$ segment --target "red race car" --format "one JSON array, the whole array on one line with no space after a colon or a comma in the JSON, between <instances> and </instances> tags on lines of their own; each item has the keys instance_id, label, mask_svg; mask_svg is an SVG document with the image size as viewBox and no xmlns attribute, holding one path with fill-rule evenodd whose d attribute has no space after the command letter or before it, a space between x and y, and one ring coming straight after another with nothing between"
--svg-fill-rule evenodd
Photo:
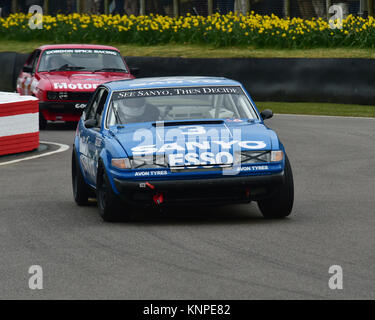
<instances>
[{"instance_id":1,"label":"red race car","mask_svg":"<svg viewBox=\"0 0 375 320\"><path fill-rule=\"evenodd\" d=\"M66 45L49 45L43 46L35 50L28 58L17 80L17 92L23 95L32 95L39 99L39 105L40 115L39 119L40 129L45 129L48 120L55 121L78 122L84 109L92 94L99 85L106 82L123 79L133 79L133 74L139 70L130 70L118 49L109 46L95 45Z\"/></svg>"}]
</instances>

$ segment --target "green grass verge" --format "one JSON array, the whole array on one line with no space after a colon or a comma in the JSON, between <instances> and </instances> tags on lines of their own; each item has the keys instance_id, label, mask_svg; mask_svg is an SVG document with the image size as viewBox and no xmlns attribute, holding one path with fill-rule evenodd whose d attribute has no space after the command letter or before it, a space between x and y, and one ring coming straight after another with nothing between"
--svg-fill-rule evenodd
<instances>
[{"instance_id":1,"label":"green grass verge","mask_svg":"<svg viewBox=\"0 0 375 320\"><path fill-rule=\"evenodd\" d=\"M206 58L371 58L375 58L375 49L328 48L304 49L306 50L294 49L257 49L253 47L231 47L219 48L208 45L181 45L175 44L147 46L118 44L114 43L109 43L112 45L119 48L124 56L143 56L166 57ZM10 41L0 40L0 52L9 51L13 51L23 53L28 53L37 47L46 43L35 41L26 42L20 41Z\"/></svg>"},{"instance_id":2,"label":"green grass verge","mask_svg":"<svg viewBox=\"0 0 375 320\"><path fill-rule=\"evenodd\" d=\"M259 110L270 109L275 113L284 114L291 114L314 115L343 116L364 117L375 117L375 106L352 105L342 104L320 103L297 103L275 102L257 102L256 104Z\"/></svg>"}]
</instances>

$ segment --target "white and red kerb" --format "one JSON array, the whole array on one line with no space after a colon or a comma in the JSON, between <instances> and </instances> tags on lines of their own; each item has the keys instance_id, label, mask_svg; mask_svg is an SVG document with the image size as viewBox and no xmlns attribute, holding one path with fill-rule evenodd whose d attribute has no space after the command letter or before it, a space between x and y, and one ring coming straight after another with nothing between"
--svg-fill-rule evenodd
<instances>
[{"instance_id":1,"label":"white and red kerb","mask_svg":"<svg viewBox=\"0 0 375 320\"><path fill-rule=\"evenodd\" d=\"M17 94L0 92L0 156L3 155L24 152L33 150L39 148L39 106L37 98L29 96L21 96Z\"/></svg>"}]
</instances>

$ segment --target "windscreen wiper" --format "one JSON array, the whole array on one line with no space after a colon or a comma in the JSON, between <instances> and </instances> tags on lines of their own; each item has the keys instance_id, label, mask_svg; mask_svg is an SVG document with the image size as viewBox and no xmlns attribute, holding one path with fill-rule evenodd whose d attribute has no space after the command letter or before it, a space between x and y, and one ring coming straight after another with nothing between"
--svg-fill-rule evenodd
<instances>
[{"instance_id":1,"label":"windscreen wiper","mask_svg":"<svg viewBox=\"0 0 375 320\"><path fill-rule=\"evenodd\" d=\"M214 120L179 120L165 121L161 121L152 123L152 126L156 127L161 126L167 127L178 126L183 126L206 125L215 125L222 124L225 122L222 120L212 119Z\"/></svg>"},{"instance_id":2,"label":"windscreen wiper","mask_svg":"<svg viewBox=\"0 0 375 320\"><path fill-rule=\"evenodd\" d=\"M118 123L116 124L120 125L122 124L122 120L119 114L117 109L114 107L111 108L113 109L116 120Z\"/></svg>"},{"instance_id":3,"label":"windscreen wiper","mask_svg":"<svg viewBox=\"0 0 375 320\"><path fill-rule=\"evenodd\" d=\"M77 66L71 66L67 64L64 65L58 68L54 69L48 70L48 72L59 71L72 71L85 69L85 67Z\"/></svg>"},{"instance_id":4,"label":"windscreen wiper","mask_svg":"<svg viewBox=\"0 0 375 320\"><path fill-rule=\"evenodd\" d=\"M119 68L100 68L102 69L98 69L94 71L93 72L93 73L102 71L115 72L119 72L128 73L127 70Z\"/></svg>"}]
</instances>

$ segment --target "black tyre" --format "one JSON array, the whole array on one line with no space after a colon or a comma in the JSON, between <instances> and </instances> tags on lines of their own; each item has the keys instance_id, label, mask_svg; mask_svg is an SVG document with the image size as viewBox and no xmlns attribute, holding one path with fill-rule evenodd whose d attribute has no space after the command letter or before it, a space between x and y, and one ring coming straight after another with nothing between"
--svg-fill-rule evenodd
<instances>
[{"instance_id":1,"label":"black tyre","mask_svg":"<svg viewBox=\"0 0 375 320\"><path fill-rule=\"evenodd\" d=\"M80 169L77 157L75 151L73 151L72 156L72 180L73 194L75 202L80 206L84 206L88 204L88 200L91 195L92 197L92 191L88 185L85 182Z\"/></svg>"},{"instance_id":2,"label":"black tyre","mask_svg":"<svg viewBox=\"0 0 375 320\"><path fill-rule=\"evenodd\" d=\"M44 117L42 113L39 113L39 129L41 130L45 130L47 126L47 121Z\"/></svg>"},{"instance_id":3,"label":"black tyre","mask_svg":"<svg viewBox=\"0 0 375 320\"><path fill-rule=\"evenodd\" d=\"M264 200L258 201L258 205L261 212L265 218L272 219L281 219L286 217L290 215L292 211L293 207L294 199L294 184L292 171L290 163L288 158L286 155L285 174L285 179L283 184L277 192L271 197Z\"/></svg>"},{"instance_id":4,"label":"black tyre","mask_svg":"<svg viewBox=\"0 0 375 320\"><path fill-rule=\"evenodd\" d=\"M97 182L97 198L99 213L103 220L107 222L115 222L128 220L128 214L124 205L120 198L114 193L108 177L102 164L100 164L98 169Z\"/></svg>"}]
</instances>

